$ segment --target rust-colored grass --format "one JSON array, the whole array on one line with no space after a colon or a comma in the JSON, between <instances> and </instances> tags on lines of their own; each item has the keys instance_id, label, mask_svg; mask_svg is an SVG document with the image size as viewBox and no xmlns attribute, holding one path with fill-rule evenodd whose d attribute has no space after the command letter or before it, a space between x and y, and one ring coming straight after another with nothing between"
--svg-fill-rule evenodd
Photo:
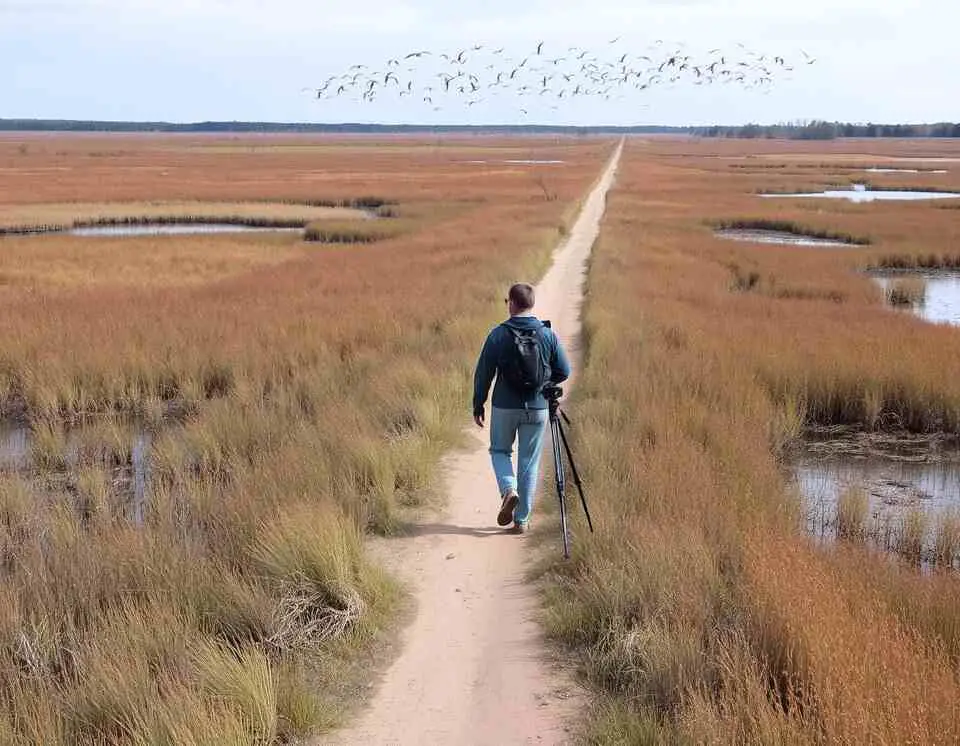
<instances>
[{"instance_id":1,"label":"rust-colored grass","mask_svg":"<svg viewBox=\"0 0 960 746\"><path fill-rule=\"evenodd\" d=\"M254 273L260 268L267 269L304 256L309 249L300 234L289 233L266 236L262 234L238 235L231 234L81 238L54 236L6 237L0 249L0 292L10 298L26 299L40 290L51 297L61 291L119 290L123 291L196 287Z\"/></svg>"},{"instance_id":2,"label":"rust-colored grass","mask_svg":"<svg viewBox=\"0 0 960 746\"><path fill-rule=\"evenodd\" d=\"M362 210L354 208L316 206L278 202L201 202L189 201L149 202L142 201L121 203L59 203L0 206L0 228L12 226L59 225L70 226L76 223L91 223L141 218L148 219L185 217L195 220L200 219L215 222L219 219L229 218L242 219L258 218L306 223L315 220L365 219L369 215Z\"/></svg>"},{"instance_id":3,"label":"rust-colored grass","mask_svg":"<svg viewBox=\"0 0 960 746\"><path fill-rule=\"evenodd\" d=\"M478 341L501 310L502 287L518 278L535 278L613 145L603 141L371 140L27 136L0 139L0 206L27 211L68 202L101 205L121 201L372 203L390 200L405 229L372 244L312 244L290 234L112 239L48 236L0 239L0 409L32 430L30 468L0 473L0 739L7 743L278 743L330 726L353 696L357 672L368 672L398 592L363 553L362 531L393 531L401 504L417 503L429 486L433 467L469 415L467 388ZM535 167L478 170L459 161L507 151L567 161L542 175ZM148 434L150 473L145 502L138 504L129 485L137 432ZM544 176L557 200L546 200L536 176Z\"/></svg>"},{"instance_id":4,"label":"rust-colored grass","mask_svg":"<svg viewBox=\"0 0 960 746\"><path fill-rule=\"evenodd\" d=\"M799 191L854 177L856 168L898 158L960 157L956 143L754 143L651 139L630 141L592 264L585 318L587 364L570 408L574 449L591 498L597 534L578 533L574 562L553 568L546 620L550 632L580 652L584 673L608 701L597 712L589 738L596 743L952 743L960 739L960 684L956 676L960 636L960 582L954 574L920 574L914 566L856 545L822 546L803 535L801 515L779 455L807 424L846 424L867 428L957 431L960 426L960 331L929 325L886 308L881 291L861 270L886 253L946 253L958 238L952 212L926 203L853 204L833 201L759 199L757 191ZM828 249L728 243L712 236L712 224L739 219L788 222L805 228L871 238L870 246ZM960 164L936 183L955 188L960 181ZM791 168L730 168L760 162ZM910 184L923 185L924 175L910 175Z\"/></svg>"}]
</instances>

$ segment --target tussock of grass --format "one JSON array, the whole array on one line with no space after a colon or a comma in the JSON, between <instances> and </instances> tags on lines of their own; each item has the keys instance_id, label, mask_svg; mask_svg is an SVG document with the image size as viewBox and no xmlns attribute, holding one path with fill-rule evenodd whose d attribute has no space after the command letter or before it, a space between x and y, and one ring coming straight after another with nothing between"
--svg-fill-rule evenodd
<instances>
[{"instance_id":1,"label":"tussock of grass","mask_svg":"<svg viewBox=\"0 0 960 746\"><path fill-rule=\"evenodd\" d=\"M868 529L867 523L869 514L869 497L863 489L848 489L841 493L837 508L837 533L840 538L858 541L862 541L866 538Z\"/></svg>"},{"instance_id":2,"label":"tussock of grass","mask_svg":"<svg viewBox=\"0 0 960 746\"><path fill-rule=\"evenodd\" d=\"M313 242L336 243L369 243L399 236L411 228L409 222L396 219L391 219L387 221L326 221L309 224L306 228L304 236L306 241Z\"/></svg>"},{"instance_id":3,"label":"tussock of grass","mask_svg":"<svg viewBox=\"0 0 960 746\"><path fill-rule=\"evenodd\" d=\"M771 298L785 300L827 300L834 303L842 303L846 301L847 295L841 291L821 287L817 285L807 284L803 285L795 284L786 284L775 275L763 277L757 269L743 270L738 263L734 262L729 265L733 278L730 287L732 291L742 293L754 293Z\"/></svg>"},{"instance_id":4,"label":"tussock of grass","mask_svg":"<svg viewBox=\"0 0 960 746\"><path fill-rule=\"evenodd\" d=\"M960 514L955 510L949 510L939 515L936 520L933 561L935 565L951 569L955 568L960 548Z\"/></svg>"},{"instance_id":5,"label":"tussock of grass","mask_svg":"<svg viewBox=\"0 0 960 746\"><path fill-rule=\"evenodd\" d=\"M276 582L282 598L281 603L277 606L271 643L283 648L308 646L327 639L338 637L355 627L364 617L364 598L383 591L377 588L357 587L355 563L361 554L361 539L355 525L345 520L332 510L323 511L309 510L288 512L281 520L266 527L257 542L254 555L261 571Z\"/></svg>"},{"instance_id":6,"label":"tussock of grass","mask_svg":"<svg viewBox=\"0 0 960 746\"><path fill-rule=\"evenodd\" d=\"M893 280L887 288L886 293L888 303L895 306L914 306L923 302L926 295L926 282L921 278L908 278Z\"/></svg>"},{"instance_id":7,"label":"tussock of grass","mask_svg":"<svg viewBox=\"0 0 960 746\"><path fill-rule=\"evenodd\" d=\"M247 721L249 730L246 736L252 742L270 743L275 741L277 734L277 696L278 682L276 672L266 655L253 649L245 650L238 655L233 649L220 645L198 647L192 653L201 689L208 696L235 711Z\"/></svg>"}]
</instances>

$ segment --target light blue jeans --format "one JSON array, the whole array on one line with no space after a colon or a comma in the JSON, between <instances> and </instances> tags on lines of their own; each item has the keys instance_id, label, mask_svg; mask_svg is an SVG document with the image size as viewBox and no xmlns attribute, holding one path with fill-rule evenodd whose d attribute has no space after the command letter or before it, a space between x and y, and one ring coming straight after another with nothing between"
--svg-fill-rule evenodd
<instances>
[{"instance_id":1,"label":"light blue jeans","mask_svg":"<svg viewBox=\"0 0 960 746\"><path fill-rule=\"evenodd\" d=\"M548 416L548 409L504 409L493 407L491 411L490 430L490 452L493 466L501 496L509 489L515 489L519 496L519 503L514 512L515 523L525 523L529 521L533 506L539 470L539 465ZM512 458L514 440L518 443L518 463L515 477Z\"/></svg>"}]
</instances>

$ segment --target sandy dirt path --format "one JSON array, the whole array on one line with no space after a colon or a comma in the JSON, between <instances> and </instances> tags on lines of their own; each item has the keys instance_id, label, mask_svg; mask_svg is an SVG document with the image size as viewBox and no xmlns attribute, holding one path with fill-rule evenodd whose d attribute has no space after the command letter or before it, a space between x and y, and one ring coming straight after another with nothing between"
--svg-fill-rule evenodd
<instances>
[{"instance_id":1,"label":"sandy dirt path","mask_svg":"<svg viewBox=\"0 0 960 746\"><path fill-rule=\"evenodd\" d=\"M324 738L323 744L469 745L562 744L570 742L578 706L582 702L570 677L549 662L536 619L536 590L523 579L531 558L527 537L510 534L495 526L499 498L487 451L487 432L471 425L467 448L448 455L443 464L444 488L450 502L441 518L417 525L412 536L383 542L378 551L392 570L409 583L417 601L416 617L402 635L400 656L387 669L372 700L353 727ZM552 266L537 287L536 314L550 320L577 367L579 360L579 319L586 260L593 245L622 148L620 144L585 203L573 229L555 253ZM541 489L538 500L551 499Z\"/></svg>"}]
</instances>

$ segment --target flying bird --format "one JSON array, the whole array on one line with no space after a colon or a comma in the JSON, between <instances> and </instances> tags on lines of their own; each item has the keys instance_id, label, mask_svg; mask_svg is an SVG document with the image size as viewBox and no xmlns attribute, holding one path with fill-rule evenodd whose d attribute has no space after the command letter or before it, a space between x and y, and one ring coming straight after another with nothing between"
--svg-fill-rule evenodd
<instances>
[{"instance_id":1,"label":"flying bird","mask_svg":"<svg viewBox=\"0 0 960 746\"><path fill-rule=\"evenodd\" d=\"M477 95L482 91L491 91L490 95L526 97L550 93L555 104L574 98L619 99L625 91L635 95L656 85L668 85L685 81L694 85L718 83L739 83L744 87L769 89L778 74L785 74L795 68L786 57L758 54L740 43L739 60L728 60L719 46L700 59L682 44L672 47L659 38L640 54L614 47L606 53L572 45L563 56L544 57L545 39L536 43L534 53L514 60L503 47L475 43L456 51L414 49L401 56L386 59L378 66L362 63L350 64L342 74L328 76L318 88L307 88L319 99L341 96L348 100L371 102L397 97L415 96L425 104L435 105L433 88L463 106L470 107L483 100ZM425 63L432 56L452 66L444 70L430 70ZM799 63L813 64L814 58L803 49ZM607 40L608 45L618 44L622 36Z\"/></svg>"}]
</instances>

